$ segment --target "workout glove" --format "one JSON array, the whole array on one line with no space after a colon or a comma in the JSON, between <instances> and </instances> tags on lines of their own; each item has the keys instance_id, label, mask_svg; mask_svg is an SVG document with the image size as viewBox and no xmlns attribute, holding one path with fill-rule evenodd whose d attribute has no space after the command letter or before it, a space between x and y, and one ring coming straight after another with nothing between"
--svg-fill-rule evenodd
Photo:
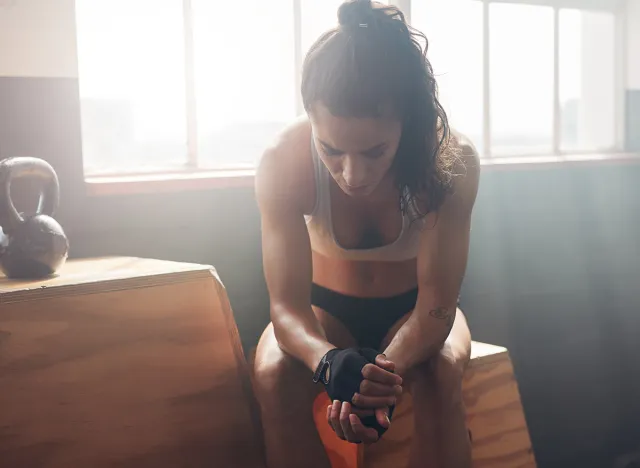
<instances>
[{"instance_id":1,"label":"workout glove","mask_svg":"<svg viewBox=\"0 0 640 468\"><path fill-rule=\"evenodd\" d=\"M370 363L375 364L375 360L379 352L369 348L351 348L347 349L332 349L323 358L319 364L313 379L315 383L319 382L323 383L331 401L337 400L351 402L355 394L359 391L361 383L364 379L362 372L363 367ZM360 418L364 426L376 429L380 438L387 430L377 422L375 415ZM390 406L388 417L390 421L395 407Z\"/></svg>"}]
</instances>

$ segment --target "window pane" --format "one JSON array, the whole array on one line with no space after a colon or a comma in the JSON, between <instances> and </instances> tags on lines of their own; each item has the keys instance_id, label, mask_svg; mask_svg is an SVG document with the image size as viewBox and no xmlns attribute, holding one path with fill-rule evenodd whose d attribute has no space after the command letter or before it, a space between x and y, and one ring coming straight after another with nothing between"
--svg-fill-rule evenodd
<instances>
[{"instance_id":1,"label":"window pane","mask_svg":"<svg viewBox=\"0 0 640 468\"><path fill-rule=\"evenodd\" d=\"M412 2L412 25L425 34L429 42L429 46L427 56L432 64L439 88L440 101L446 112L451 125L471 139L480 152L483 146L482 130L483 104L482 2L470 0L424 0Z\"/></svg>"},{"instance_id":2,"label":"window pane","mask_svg":"<svg viewBox=\"0 0 640 468\"><path fill-rule=\"evenodd\" d=\"M195 68L199 146L199 162L201 166L220 168L253 167L266 147L278 132L295 117L295 86L292 1L267 2L262 0L243 0L240 14L227 4L223 6L210 0L192 0L194 21Z\"/></svg>"},{"instance_id":3,"label":"window pane","mask_svg":"<svg viewBox=\"0 0 640 468\"><path fill-rule=\"evenodd\" d=\"M79 80L82 122L83 156L86 173L153 171L179 167L187 161L182 0L108 0L76 0L78 43Z\"/></svg>"},{"instance_id":4,"label":"window pane","mask_svg":"<svg viewBox=\"0 0 640 468\"><path fill-rule=\"evenodd\" d=\"M526 154L549 154L553 149L553 110L554 40L553 9L549 7L495 3L490 5L491 140L492 154L496 156L510 156Z\"/></svg>"},{"instance_id":5,"label":"window pane","mask_svg":"<svg viewBox=\"0 0 640 468\"><path fill-rule=\"evenodd\" d=\"M612 149L615 145L615 19L613 14L562 9L560 13L560 33L559 37L560 59L561 148L564 151Z\"/></svg>"}]
</instances>

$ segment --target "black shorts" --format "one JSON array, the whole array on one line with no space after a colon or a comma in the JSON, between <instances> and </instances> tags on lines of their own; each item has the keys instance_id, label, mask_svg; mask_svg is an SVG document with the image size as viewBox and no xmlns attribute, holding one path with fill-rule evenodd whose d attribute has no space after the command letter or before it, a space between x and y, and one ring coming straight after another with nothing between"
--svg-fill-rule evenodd
<instances>
[{"instance_id":1,"label":"black shorts","mask_svg":"<svg viewBox=\"0 0 640 468\"><path fill-rule=\"evenodd\" d=\"M381 351L382 342L389 331L397 321L415 308L418 292L417 287L399 295L380 298L362 298L345 295L312 283L311 298L312 305L321 308L344 324L356 341L358 346L375 349Z\"/></svg>"}]
</instances>

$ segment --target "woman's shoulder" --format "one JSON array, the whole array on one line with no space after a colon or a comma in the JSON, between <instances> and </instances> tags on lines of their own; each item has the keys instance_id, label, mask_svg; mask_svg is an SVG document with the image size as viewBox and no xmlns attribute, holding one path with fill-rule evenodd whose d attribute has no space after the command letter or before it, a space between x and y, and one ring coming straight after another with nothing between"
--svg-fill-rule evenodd
<instances>
[{"instance_id":1,"label":"woman's shoulder","mask_svg":"<svg viewBox=\"0 0 640 468\"><path fill-rule=\"evenodd\" d=\"M440 174L441 180L440 193L435 193L436 197L441 195L440 202L435 204L434 209L433 193L424 193L416 199L418 210L435 220L443 210L455 210L469 204L473 205L477 191L479 181L480 167L479 155L473 142L464 134L450 127L447 143L440 149L440 156L443 160Z\"/></svg>"},{"instance_id":2,"label":"woman's shoulder","mask_svg":"<svg viewBox=\"0 0 640 468\"><path fill-rule=\"evenodd\" d=\"M264 152L262 156L256 172L256 190L258 198L265 199L276 198L284 207L289 206L300 208L304 213L310 212L315 202L315 181L314 166L311 151L312 140L310 123L304 116L297 119L282 130Z\"/></svg>"},{"instance_id":3,"label":"woman's shoulder","mask_svg":"<svg viewBox=\"0 0 640 468\"><path fill-rule=\"evenodd\" d=\"M451 148L456 154L454 169L454 174L472 176L479 173L480 169L480 160L478 151L472 141L464 134L453 128L450 131L450 140L449 144Z\"/></svg>"},{"instance_id":4,"label":"woman's shoulder","mask_svg":"<svg viewBox=\"0 0 640 468\"><path fill-rule=\"evenodd\" d=\"M473 142L464 134L454 129L451 129L451 139L449 144L451 148L457 154L452 172L453 176L452 184L453 188L450 197L458 199L460 205L466 207L474 204L478 189L481 166L479 154Z\"/></svg>"}]
</instances>

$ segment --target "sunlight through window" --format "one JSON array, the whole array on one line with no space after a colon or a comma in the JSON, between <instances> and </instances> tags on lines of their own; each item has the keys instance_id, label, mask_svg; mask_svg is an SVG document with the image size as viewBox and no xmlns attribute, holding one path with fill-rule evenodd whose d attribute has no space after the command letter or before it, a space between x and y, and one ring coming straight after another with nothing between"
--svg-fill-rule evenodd
<instances>
[{"instance_id":1,"label":"sunlight through window","mask_svg":"<svg viewBox=\"0 0 640 468\"><path fill-rule=\"evenodd\" d=\"M152 0L77 0L76 6L83 147L85 172L159 171L182 166L186 161L186 125L184 51L182 20L182 0L164 0L160 2Z\"/></svg>"},{"instance_id":2,"label":"sunlight through window","mask_svg":"<svg viewBox=\"0 0 640 468\"><path fill-rule=\"evenodd\" d=\"M426 0L412 3L412 24L426 35L429 44L427 56L433 67L439 89L439 99L445 110L451 126L468 136L477 148L481 149L483 145L483 59L482 36L482 3L468 0Z\"/></svg>"},{"instance_id":3,"label":"sunlight through window","mask_svg":"<svg viewBox=\"0 0 640 468\"><path fill-rule=\"evenodd\" d=\"M551 154L553 144L554 82L554 28L553 9L545 6L521 5L496 3L490 5L490 40L491 138L492 156L511 156L523 154Z\"/></svg>"},{"instance_id":4,"label":"sunlight through window","mask_svg":"<svg viewBox=\"0 0 640 468\"><path fill-rule=\"evenodd\" d=\"M196 97L199 144L199 162L204 167L225 168L254 167L263 150L281 129L295 117L295 87L293 17L291 2L266 2L262 0L243 0L241 9L226 7L210 0L192 0L194 25Z\"/></svg>"},{"instance_id":5,"label":"sunlight through window","mask_svg":"<svg viewBox=\"0 0 640 468\"><path fill-rule=\"evenodd\" d=\"M85 174L116 174L254 168L264 150L300 110L300 63L312 44L322 33L337 25L337 10L343 0L298 0L284 1L244 0L233 7L208 0L76 0L76 8L83 149ZM468 136L479 149L494 157L616 150L621 117L617 99L621 86L615 12L566 9L559 3L555 6L487 0L489 17L484 19L484 2L476 0L415 0L402 2L410 7L412 25L428 36L428 56L438 81L439 97L453 127ZM556 49L559 66L557 80L554 68ZM485 31L490 39L485 51ZM489 89L488 104L483 91Z\"/></svg>"},{"instance_id":6,"label":"sunlight through window","mask_svg":"<svg viewBox=\"0 0 640 468\"><path fill-rule=\"evenodd\" d=\"M577 150L587 151L594 150L611 150L615 145L615 16L610 13L577 11L561 9L559 16L560 77L561 133L561 149L566 151Z\"/></svg>"}]
</instances>

